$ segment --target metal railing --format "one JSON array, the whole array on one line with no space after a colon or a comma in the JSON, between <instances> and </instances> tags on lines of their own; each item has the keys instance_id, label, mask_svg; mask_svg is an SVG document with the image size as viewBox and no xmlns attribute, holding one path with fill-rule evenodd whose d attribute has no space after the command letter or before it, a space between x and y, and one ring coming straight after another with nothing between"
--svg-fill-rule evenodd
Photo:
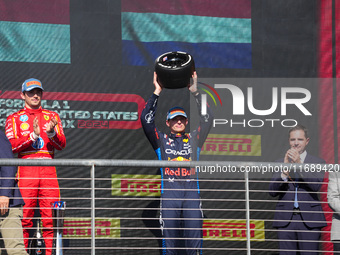
<instances>
[{"instance_id":1,"label":"metal railing","mask_svg":"<svg viewBox=\"0 0 340 255\"><path fill-rule=\"evenodd\" d=\"M84 166L90 168L91 196L91 254L95 255L96 250L95 223L96 197L95 195L96 167L111 167L156 168L171 167L175 168L179 167L190 168L205 167L203 166L209 167L211 171L221 170L223 166L227 167L234 166L243 177L244 185L245 198L244 202L245 204L246 236L246 251L248 255L251 255L251 244L250 239L251 235L250 218L250 183L249 174L257 169L259 172L266 173L270 173L275 170L282 170L283 167L292 168L291 164L261 162L246 162L206 161L170 161L148 160L117 160L95 159L24 159L0 159L0 166L52 166L73 167ZM309 164L294 164L294 169L299 168L301 171L310 169L305 165ZM331 165L327 164L325 165L320 165L323 167L323 171ZM267 190L260 192L269 192ZM271 167L269 172L267 169Z\"/></svg>"}]
</instances>

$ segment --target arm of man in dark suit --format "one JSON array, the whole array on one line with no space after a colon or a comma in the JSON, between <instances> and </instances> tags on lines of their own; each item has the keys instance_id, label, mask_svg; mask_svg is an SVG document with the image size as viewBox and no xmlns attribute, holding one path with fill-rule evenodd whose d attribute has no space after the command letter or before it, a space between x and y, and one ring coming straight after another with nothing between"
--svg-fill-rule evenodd
<instances>
[{"instance_id":1,"label":"arm of man in dark suit","mask_svg":"<svg viewBox=\"0 0 340 255\"><path fill-rule=\"evenodd\" d=\"M307 154L307 155L304 161L305 164L314 164L314 166L310 165L303 168L298 167L293 170L295 171L290 173L291 178L289 179L293 180L303 187L306 190L317 192L321 187L324 175L323 171L317 171L315 164L325 164L326 162L322 159ZM285 153L284 163L293 163L302 164L300 157L300 152L295 148L291 148Z\"/></svg>"},{"instance_id":2,"label":"arm of man in dark suit","mask_svg":"<svg viewBox=\"0 0 340 255\"><path fill-rule=\"evenodd\" d=\"M270 189L269 194L273 197L275 197L283 193L288 190L288 176L286 180L285 180L281 177L283 177L281 172L277 173L275 173L273 174L269 188Z\"/></svg>"}]
</instances>

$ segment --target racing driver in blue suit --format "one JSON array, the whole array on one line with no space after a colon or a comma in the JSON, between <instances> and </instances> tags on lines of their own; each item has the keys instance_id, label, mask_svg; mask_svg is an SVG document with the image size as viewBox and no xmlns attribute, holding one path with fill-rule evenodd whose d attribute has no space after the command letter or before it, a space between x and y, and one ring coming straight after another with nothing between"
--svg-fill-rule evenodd
<instances>
[{"instance_id":1,"label":"racing driver in blue suit","mask_svg":"<svg viewBox=\"0 0 340 255\"><path fill-rule=\"evenodd\" d=\"M178 254L179 238L184 238L187 254L192 255L202 254L202 238L203 213L201 207L200 194L197 172L196 174L195 169L181 168L170 168L166 167L161 169L162 184L160 210L160 222L163 238L163 255L169 255ZM189 134L184 132L188 123L188 117L184 109L180 107L174 107L169 110L167 114L166 124L170 130L169 134L162 133L157 128L154 121L156 112L157 104L162 88L157 79L157 75L155 72L153 81L155 88L154 92L148 101L141 115L141 120L144 131L157 155L159 160L178 161L193 161L198 160L199 154L212 125L212 115L208 106L207 109L207 115L200 115L200 123L198 128ZM201 113L201 97L197 89L197 75L195 71L192 77L193 84L188 87L195 99L198 108L198 112ZM184 233L182 237L180 233Z\"/></svg>"}]
</instances>

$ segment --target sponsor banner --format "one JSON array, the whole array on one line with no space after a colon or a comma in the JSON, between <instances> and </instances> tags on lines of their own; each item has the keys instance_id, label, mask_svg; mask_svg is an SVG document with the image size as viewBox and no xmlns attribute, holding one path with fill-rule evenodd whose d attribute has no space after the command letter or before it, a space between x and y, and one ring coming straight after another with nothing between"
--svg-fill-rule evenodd
<instances>
[{"instance_id":1,"label":"sponsor banner","mask_svg":"<svg viewBox=\"0 0 340 255\"><path fill-rule=\"evenodd\" d=\"M247 241L247 235L246 220L204 220L203 225L203 238L206 240L229 241ZM264 221L254 220L250 220L250 241L265 241L265 234Z\"/></svg>"},{"instance_id":2,"label":"sponsor banner","mask_svg":"<svg viewBox=\"0 0 340 255\"><path fill-rule=\"evenodd\" d=\"M91 238L91 218L64 218L63 238L68 238L87 239ZM121 238L120 227L120 218L95 218L95 239L108 238Z\"/></svg>"},{"instance_id":3,"label":"sponsor banner","mask_svg":"<svg viewBox=\"0 0 340 255\"><path fill-rule=\"evenodd\" d=\"M112 189L112 196L147 196L145 197L154 196L160 196L161 192L161 175L133 175L125 174L121 175L117 174L111 174L112 181L111 185Z\"/></svg>"},{"instance_id":4,"label":"sponsor banner","mask_svg":"<svg viewBox=\"0 0 340 255\"><path fill-rule=\"evenodd\" d=\"M44 92L44 100L42 100L42 108L57 112L61 118L64 129L72 128L85 129L137 129L141 128L141 124L139 120L139 116L145 105L145 101L141 96L133 94L119 94L83 93L61 92ZM4 126L7 117L11 114L23 108L25 103L20 97L20 92L16 91L5 91L0 97L0 126Z\"/></svg>"},{"instance_id":5,"label":"sponsor banner","mask_svg":"<svg viewBox=\"0 0 340 255\"><path fill-rule=\"evenodd\" d=\"M209 134L202 148L201 155L220 155L249 156L261 156L261 135L240 135L218 134Z\"/></svg>"}]
</instances>

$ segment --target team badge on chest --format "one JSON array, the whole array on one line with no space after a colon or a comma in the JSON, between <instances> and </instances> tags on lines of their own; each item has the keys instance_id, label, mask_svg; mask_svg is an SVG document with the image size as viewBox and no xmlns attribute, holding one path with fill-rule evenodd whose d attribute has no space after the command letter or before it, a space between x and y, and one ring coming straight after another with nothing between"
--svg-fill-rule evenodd
<instances>
[{"instance_id":1,"label":"team badge on chest","mask_svg":"<svg viewBox=\"0 0 340 255\"><path fill-rule=\"evenodd\" d=\"M44 141L40 136L32 145L33 148L37 150L43 148L44 144Z\"/></svg>"},{"instance_id":2,"label":"team badge on chest","mask_svg":"<svg viewBox=\"0 0 340 255\"><path fill-rule=\"evenodd\" d=\"M23 131L24 131L28 130L30 126L29 125L28 123L23 123L20 125L20 129Z\"/></svg>"},{"instance_id":3,"label":"team badge on chest","mask_svg":"<svg viewBox=\"0 0 340 255\"><path fill-rule=\"evenodd\" d=\"M19 120L20 118L20 121L25 122L28 120L28 116L27 115L24 115L20 116Z\"/></svg>"}]
</instances>

